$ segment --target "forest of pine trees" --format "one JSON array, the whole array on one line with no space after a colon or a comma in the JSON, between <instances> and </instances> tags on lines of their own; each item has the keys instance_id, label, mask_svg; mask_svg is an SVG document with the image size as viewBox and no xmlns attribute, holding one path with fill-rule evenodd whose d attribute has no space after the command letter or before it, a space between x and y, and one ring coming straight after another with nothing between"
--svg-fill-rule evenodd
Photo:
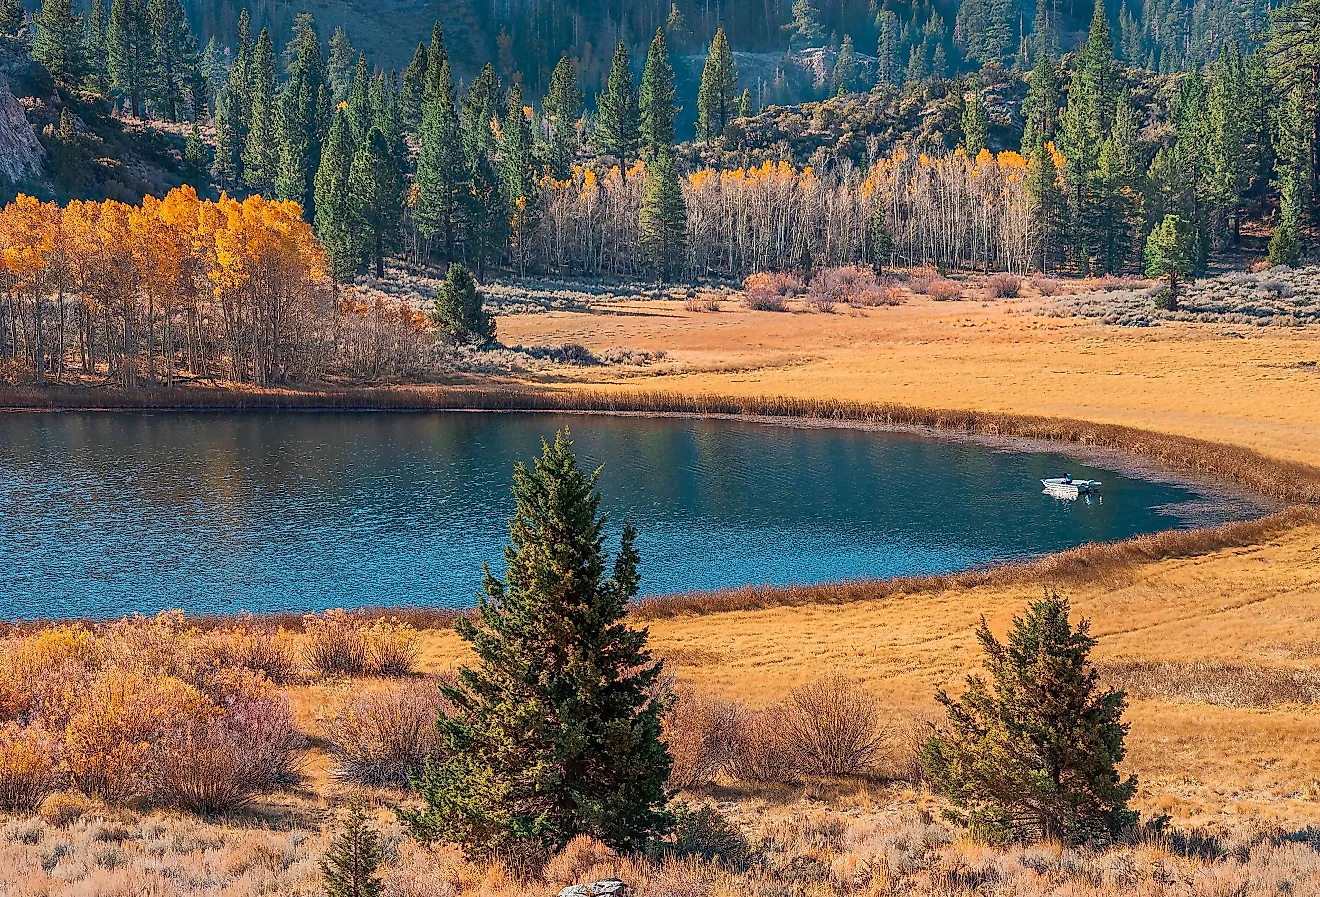
<instances>
[{"instance_id":1,"label":"forest of pine trees","mask_svg":"<svg viewBox=\"0 0 1320 897\"><path fill-rule=\"evenodd\" d=\"M325 249L330 276L343 283L364 272L383 276L388 258L465 264L483 280L490 269L653 278L742 275L767 268L862 262L1099 274L1141 272L1148 238L1168 217L1190 225L1195 268L1203 267L1213 249L1237 245L1246 216L1272 223L1271 260L1296 263L1316 222L1320 164L1320 0L1299 0L1272 13L1262 42L1149 47L1128 19L1148 25L1156 13L1096 5L1077 51L1060 55L1062 22L1076 17L1042 1L1031 32L998 0L963 0L950 33L933 6L916 32L920 11L883 5L875 10L877 92L914 78L923 95L952 97L963 111L943 148L897 146L860 169L845 160L707 170L675 148L678 105L672 43L692 43L680 15L657 27L637 65L627 42L619 40L598 91L586 90L575 58L560 57L541 96L528 95L528 81L489 62L468 80L457 77L439 23L402 72L380 70L337 28L324 45L310 14L299 15L283 48L241 13L232 36L199 50L179 0L92 0L84 13L70 0L47 0L29 20L10 8L5 23L64 86L105 91L122 116L191 123L187 159L229 196L259 195L296 202ZM719 27L707 47L696 104L698 143L733 159L756 100L741 80L728 33ZM1026 89L1020 110L993 107L977 76L941 79L951 60L975 60L990 72L1016 65ZM788 26L790 43L825 41L829 18L809 0L796 0ZM851 33L839 51L832 89L843 93L863 85ZM1014 111L1023 122L1020 151L988 152ZM1188 71L1156 81L1127 62L1166 66L1175 54ZM892 258L878 258L869 235L879 214Z\"/></svg>"}]
</instances>

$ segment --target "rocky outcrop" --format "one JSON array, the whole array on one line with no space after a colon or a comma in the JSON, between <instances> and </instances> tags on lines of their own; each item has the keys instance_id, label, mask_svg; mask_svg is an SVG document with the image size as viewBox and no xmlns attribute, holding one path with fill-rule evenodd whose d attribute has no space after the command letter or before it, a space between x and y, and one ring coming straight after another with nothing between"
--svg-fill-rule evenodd
<instances>
[{"instance_id":1,"label":"rocky outcrop","mask_svg":"<svg viewBox=\"0 0 1320 897\"><path fill-rule=\"evenodd\" d=\"M630 891L627 885L616 877L586 884L573 885L562 889L557 897L629 897Z\"/></svg>"},{"instance_id":2,"label":"rocky outcrop","mask_svg":"<svg viewBox=\"0 0 1320 897\"><path fill-rule=\"evenodd\" d=\"M13 182L38 179L42 177L45 153L21 106L5 82L0 79L0 178Z\"/></svg>"}]
</instances>

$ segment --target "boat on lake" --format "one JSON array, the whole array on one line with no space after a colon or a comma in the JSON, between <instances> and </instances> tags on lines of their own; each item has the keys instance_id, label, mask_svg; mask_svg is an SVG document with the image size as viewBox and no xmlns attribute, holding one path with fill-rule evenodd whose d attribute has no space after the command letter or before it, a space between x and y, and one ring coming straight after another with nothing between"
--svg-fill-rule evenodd
<instances>
[{"instance_id":1,"label":"boat on lake","mask_svg":"<svg viewBox=\"0 0 1320 897\"><path fill-rule=\"evenodd\" d=\"M1055 478L1046 478L1041 480L1045 493L1062 498L1076 498L1083 495L1098 493L1102 484L1100 481L1090 480L1075 480L1069 475Z\"/></svg>"}]
</instances>

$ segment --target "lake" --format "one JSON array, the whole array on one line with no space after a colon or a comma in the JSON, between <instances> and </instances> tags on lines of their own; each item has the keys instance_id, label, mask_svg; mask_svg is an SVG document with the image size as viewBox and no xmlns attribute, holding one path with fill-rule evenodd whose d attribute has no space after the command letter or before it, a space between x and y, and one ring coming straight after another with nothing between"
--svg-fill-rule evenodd
<instances>
[{"instance_id":1,"label":"lake","mask_svg":"<svg viewBox=\"0 0 1320 897\"><path fill-rule=\"evenodd\" d=\"M602 507L611 512L611 546L626 516L638 526L643 593L652 594L766 583L809 583L839 579L948 572L1134 534L1256 516L1263 506L1042 451L1010 450L971 442L843 428L802 428L736 421L517 413L120 413L5 413L0 421L0 617L107 617L179 607L194 613L258 612L380 605L472 605L485 562L501 572L514 461L533 459L542 439L569 425L583 466L601 466ZM1039 480L1064 473L1104 481L1102 500L1063 502L1042 494Z\"/></svg>"}]
</instances>

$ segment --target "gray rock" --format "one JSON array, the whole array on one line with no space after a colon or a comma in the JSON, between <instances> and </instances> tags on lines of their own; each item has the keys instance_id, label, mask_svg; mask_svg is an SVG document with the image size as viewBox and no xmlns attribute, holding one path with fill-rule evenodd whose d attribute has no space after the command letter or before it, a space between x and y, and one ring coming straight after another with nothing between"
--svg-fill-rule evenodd
<instances>
[{"instance_id":1,"label":"gray rock","mask_svg":"<svg viewBox=\"0 0 1320 897\"><path fill-rule=\"evenodd\" d=\"M563 888L559 893L558 897L628 897L629 891L627 884L618 878L611 878L590 883L573 885Z\"/></svg>"},{"instance_id":2,"label":"gray rock","mask_svg":"<svg viewBox=\"0 0 1320 897\"><path fill-rule=\"evenodd\" d=\"M23 109L3 79L0 79L0 176L12 181L40 178L44 167L44 151L27 119Z\"/></svg>"}]
</instances>

